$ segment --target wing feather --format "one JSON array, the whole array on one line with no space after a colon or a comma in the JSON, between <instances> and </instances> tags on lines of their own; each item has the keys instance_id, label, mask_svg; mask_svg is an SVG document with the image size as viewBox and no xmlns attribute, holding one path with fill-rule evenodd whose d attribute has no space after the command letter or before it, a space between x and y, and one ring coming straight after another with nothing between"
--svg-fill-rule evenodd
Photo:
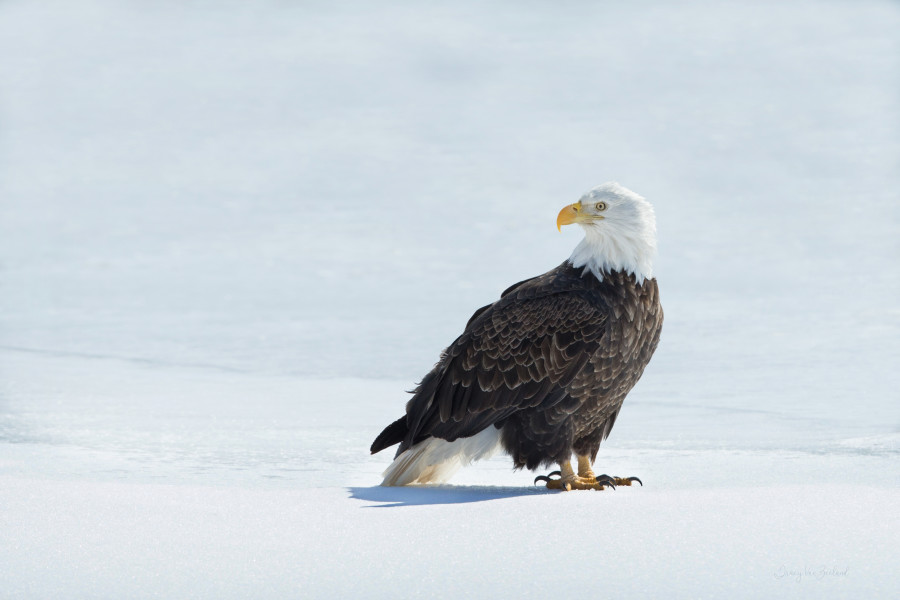
<instances>
[{"instance_id":1,"label":"wing feather","mask_svg":"<svg viewBox=\"0 0 900 600\"><path fill-rule=\"evenodd\" d=\"M585 293L576 280L561 289L552 281L535 278L512 287L495 303L479 310L470 320L465 331L443 354L441 360L419 385L407 406L408 435L398 450L398 454L422 439L432 436L450 440L471 436L492 425L500 426L505 419L519 410L539 407L547 412L548 424L560 423L578 409L588 392L572 383L584 369L593 369L588 360L598 350L601 339L606 333L607 310Z\"/></svg>"}]
</instances>

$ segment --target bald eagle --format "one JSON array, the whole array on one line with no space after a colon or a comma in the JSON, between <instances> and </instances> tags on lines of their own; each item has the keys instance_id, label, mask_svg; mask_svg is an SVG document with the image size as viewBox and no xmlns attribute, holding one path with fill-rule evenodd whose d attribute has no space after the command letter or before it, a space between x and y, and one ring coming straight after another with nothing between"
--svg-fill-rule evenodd
<instances>
[{"instance_id":1,"label":"bald eagle","mask_svg":"<svg viewBox=\"0 0 900 600\"><path fill-rule=\"evenodd\" d=\"M628 485L640 479L595 475L592 469L601 442L609 435L626 395L635 386L658 345L663 319L657 284L651 269L656 249L656 228L653 208L644 198L614 182L595 187L558 213L557 227L577 223L586 233L568 260L551 271L509 287L497 301L474 312L461 335L441 354L439 362L421 381L406 406L406 414L385 428L371 446L372 454L399 443L394 462L385 470L383 486L445 482L460 466L488 456L500 447L511 456L515 468L535 469L558 463L560 470L537 478L553 489L602 489L606 486ZM577 460L577 474L570 465L573 453Z\"/></svg>"}]
</instances>

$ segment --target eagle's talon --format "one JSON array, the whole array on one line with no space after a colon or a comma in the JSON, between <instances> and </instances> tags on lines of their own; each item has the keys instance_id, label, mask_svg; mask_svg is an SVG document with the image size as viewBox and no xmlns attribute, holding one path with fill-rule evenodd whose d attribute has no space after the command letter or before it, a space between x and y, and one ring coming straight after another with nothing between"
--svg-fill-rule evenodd
<instances>
[{"instance_id":1,"label":"eagle's talon","mask_svg":"<svg viewBox=\"0 0 900 600\"><path fill-rule=\"evenodd\" d=\"M614 488L616 483L618 483L615 478L604 474L593 477L600 485L608 485Z\"/></svg>"},{"instance_id":2,"label":"eagle's talon","mask_svg":"<svg viewBox=\"0 0 900 600\"><path fill-rule=\"evenodd\" d=\"M557 482L561 480L560 478L554 479L548 476L540 475L534 478L534 485L537 485L538 481L544 482L548 484L552 482ZM549 474L553 476L553 473Z\"/></svg>"},{"instance_id":3,"label":"eagle's talon","mask_svg":"<svg viewBox=\"0 0 900 600\"><path fill-rule=\"evenodd\" d=\"M562 480L562 474L560 470L550 472L546 475L540 475L534 478L534 486L540 481L550 484L552 482L558 482Z\"/></svg>"},{"instance_id":4,"label":"eagle's talon","mask_svg":"<svg viewBox=\"0 0 900 600\"><path fill-rule=\"evenodd\" d=\"M614 479L616 485L631 486L634 481L637 481L642 487L643 485L642 481L637 477L629 477L625 478L617 477L612 479Z\"/></svg>"}]
</instances>

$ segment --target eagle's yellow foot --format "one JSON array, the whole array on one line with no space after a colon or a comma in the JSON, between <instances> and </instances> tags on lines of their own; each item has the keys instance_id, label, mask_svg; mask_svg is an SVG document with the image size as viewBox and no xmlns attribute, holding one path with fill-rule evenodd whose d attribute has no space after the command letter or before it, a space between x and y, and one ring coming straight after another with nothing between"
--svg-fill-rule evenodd
<instances>
[{"instance_id":1,"label":"eagle's yellow foot","mask_svg":"<svg viewBox=\"0 0 900 600\"><path fill-rule=\"evenodd\" d=\"M602 490L609 486L614 489L618 485L631 486L635 481L642 485L642 481L636 477L623 478L606 475L595 475L592 471L589 458L585 456L578 456L578 475L573 471L570 461L565 461L560 463L561 470L552 472L545 476L539 476L535 478L534 483L541 481L545 482L548 489L557 489L567 491L581 489L587 489Z\"/></svg>"},{"instance_id":2,"label":"eagle's yellow foot","mask_svg":"<svg viewBox=\"0 0 900 600\"><path fill-rule=\"evenodd\" d=\"M607 487L615 487L613 478L603 475L596 477L585 464L579 456L579 473L576 475L572 468L570 461L565 461L560 463L561 470L552 472L545 476L539 476L535 478L535 485L539 481L545 482L548 489L557 489L565 491L574 490L603 490Z\"/></svg>"},{"instance_id":3,"label":"eagle's yellow foot","mask_svg":"<svg viewBox=\"0 0 900 600\"><path fill-rule=\"evenodd\" d=\"M625 478L609 476L605 474L596 476L592 470L589 456L585 456L577 455L578 469L578 476L583 479L595 479L605 485L609 485L613 487L620 485L627 486L631 486L633 482L637 482L642 486L642 481L636 477L629 477Z\"/></svg>"},{"instance_id":4,"label":"eagle's yellow foot","mask_svg":"<svg viewBox=\"0 0 900 600\"><path fill-rule=\"evenodd\" d=\"M547 489L556 489L565 491L576 490L586 490L590 489L597 490L603 490L607 487L615 487L610 482L602 479L588 478L583 478L573 474L567 478L559 471L555 471L545 476L539 476L535 478L535 484L539 481L546 482ZM559 478L552 478L557 475Z\"/></svg>"},{"instance_id":5,"label":"eagle's yellow foot","mask_svg":"<svg viewBox=\"0 0 900 600\"><path fill-rule=\"evenodd\" d=\"M642 487L642 481L637 477L630 477L626 478L616 477L611 477L612 481L614 485L631 486L633 482L637 481Z\"/></svg>"}]
</instances>

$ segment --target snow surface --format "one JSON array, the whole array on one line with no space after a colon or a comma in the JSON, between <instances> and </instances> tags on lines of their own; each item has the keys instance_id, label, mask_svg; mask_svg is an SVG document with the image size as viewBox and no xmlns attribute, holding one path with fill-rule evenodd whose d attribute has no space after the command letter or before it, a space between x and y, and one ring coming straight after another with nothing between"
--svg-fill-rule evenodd
<instances>
[{"instance_id":1,"label":"snow surface","mask_svg":"<svg viewBox=\"0 0 900 600\"><path fill-rule=\"evenodd\" d=\"M0 598L545 597L549 594L659 598L897 598L900 484L900 6L890 2L452 4L280 3L11 2L0 7ZM410 390L476 310L514 282L557 266L580 240L578 230L554 231L557 210L606 180L617 180L654 203L660 238L658 277L667 318L660 348L599 454L598 471L642 477L645 487L563 495L538 489L503 456L462 470L449 486L391 489L376 486L391 454L368 455L368 443L401 412Z\"/></svg>"}]
</instances>

